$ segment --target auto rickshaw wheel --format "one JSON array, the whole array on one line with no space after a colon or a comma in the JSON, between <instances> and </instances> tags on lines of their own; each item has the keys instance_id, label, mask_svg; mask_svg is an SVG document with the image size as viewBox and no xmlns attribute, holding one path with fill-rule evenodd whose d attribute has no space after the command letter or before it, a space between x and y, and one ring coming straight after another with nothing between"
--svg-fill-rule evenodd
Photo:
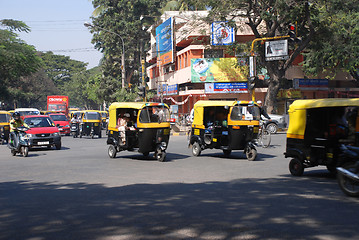
<instances>
[{"instance_id":1,"label":"auto rickshaw wheel","mask_svg":"<svg viewBox=\"0 0 359 240\"><path fill-rule=\"evenodd\" d=\"M304 165L302 161L297 158L293 158L290 162L289 164L289 168L290 172L293 176L302 176L304 172Z\"/></svg>"},{"instance_id":2,"label":"auto rickshaw wheel","mask_svg":"<svg viewBox=\"0 0 359 240\"><path fill-rule=\"evenodd\" d=\"M338 170L337 177L337 178L339 186L344 193L349 196L354 197L359 197L359 183L356 181L346 176L342 173L339 171ZM356 167L355 164L356 163L348 163L341 167L351 172L355 172Z\"/></svg>"},{"instance_id":3,"label":"auto rickshaw wheel","mask_svg":"<svg viewBox=\"0 0 359 240\"><path fill-rule=\"evenodd\" d=\"M336 166L334 165L326 165L327 170L332 174L336 175L335 174L337 173Z\"/></svg>"},{"instance_id":4,"label":"auto rickshaw wheel","mask_svg":"<svg viewBox=\"0 0 359 240\"><path fill-rule=\"evenodd\" d=\"M108 154L110 158L115 158L116 156L117 151L115 146L111 145L110 145L108 149Z\"/></svg>"},{"instance_id":5,"label":"auto rickshaw wheel","mask_svg":"<svg viewBox=\"0 0 359 240\"><path fill-rule=\"evenodd\" d=\"M11 151L12 156L15 156L16 155L16 151L17 150L13 149Z\"/></svg>"},{"instance_id":6,"label":"auto rickshaw wheel","mask_svg":"<svg viewBox=\"0 0 359 240\"><path fill-rule=\"evenodd\" d=\"M55 146L56 150L60 150L61 148L61 141L59 144L55 144Z\"/></svg>"},{"instance_id":7,"label":"auto rickshaw wheel","mask_svg":"<svg viewBox=\"0 0 359 240\"><path fill-rule=\"evenodd\" d=\"M223 150L223 152L225 156L225 157L229 157L231 154L231 150Z\"/></svg>"},{"instance_id":8,"label":"auto rickshaw wheel","mask_svg":"<svg viewBox=\"0 0 359 240\"><path fill-rule=\"evenodd\" d=\"M250 161L254 161L256 158L257 154L257 150L255 148L251 148L249 146L245 153L248 160Z\"/></svg>"},{"instance_id":9,"label":"auto rickshaw wheel","mask_svg":"<svg viewBox=\"0 0 359 240\"><path fill-rule=\"evenodd\" d=\"M102 133L100 129L98 136L98 138L101 138L102 137Z\"/></svg>"},{"instance_id":10,"label":"auto rickshaw wheel","mask_svg":"<svg viewBox=\"0 0 359 240\"><path fill-rule=\"evenodd\" d=\"M192 146L192 152L193 156L199 156L201 153L201 148L199 143L198 142L194 142Z\"/></svg>"},{"instance_id":11,"label":"auto rickshaw wheel","mask_svg":"<svg viewBox=\"0 0 359 240\"><path fill-rule=\"evenodd\" d=\"M144 157L148 157L149 156L149 152L144 152L143 155Z\"/></svg>"}]
</instances>

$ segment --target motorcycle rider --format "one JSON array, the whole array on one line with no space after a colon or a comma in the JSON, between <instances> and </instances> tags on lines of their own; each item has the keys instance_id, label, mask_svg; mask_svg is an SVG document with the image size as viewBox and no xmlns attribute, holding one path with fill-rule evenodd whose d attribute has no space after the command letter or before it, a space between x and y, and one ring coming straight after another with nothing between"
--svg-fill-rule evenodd
<instances>
[{"instance_id":1,"label":"motorcycle rider","mask_svg":"<svg viewBox=\"0 0 359 240\"><path fill-rule=\"evenodd\" d=\"M13 147L17 149L19 146L19 133L17 129L19 127L24 127L29 128L29 127L20 117L20 113L18 112L14 112L12 116L12 120L10 122L10 133L11 143Z\"/></svg>"}]
</instances>

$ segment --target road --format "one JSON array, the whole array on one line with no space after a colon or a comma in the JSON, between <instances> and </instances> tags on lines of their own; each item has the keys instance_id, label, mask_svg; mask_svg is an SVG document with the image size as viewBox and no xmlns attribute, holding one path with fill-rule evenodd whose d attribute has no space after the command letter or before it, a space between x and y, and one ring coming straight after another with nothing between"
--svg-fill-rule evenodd
<instances>
[{"instance_id":1,"label":"road","mask_svg":"<svg viewBox=\"0 0 359 240\"><path fill-rule=\"evenodd\" d=\"M256 161L248 162L242 152L233 152L230 158L224 158L223 153L217 150L205 150L200 157L193 157L187 146L186 136L172 136L169 145L167 161L162 163L145 157L135 152L122 152L113 160L107 156L106 138L97 139L62 137L63 145L62 150L38 150L29 152L29 157L12 157L5 145L0 146L0 239L27 239L32 240L51 239L99 239L103 240L124 239L359 239L359 221L357 215L359 211L359 199L345 197L333 177L322 167L306 169L303 177L293 177L289 174L288 165L289 160L284 158L285 144L285 134L281 133L273 136L271 148L258 148L259 155Z\"/></svg>"}]
</instances>

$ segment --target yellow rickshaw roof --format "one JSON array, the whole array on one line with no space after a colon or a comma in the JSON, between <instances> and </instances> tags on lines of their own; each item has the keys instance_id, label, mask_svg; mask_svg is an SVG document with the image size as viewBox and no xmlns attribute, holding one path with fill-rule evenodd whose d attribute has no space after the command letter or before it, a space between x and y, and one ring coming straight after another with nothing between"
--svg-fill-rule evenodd
<instances>
[{"instance_id":1,"label":"yellow rickshaw roof","mask_svg":"<svg viewBox=\"0 0 359 240\"><path fill-rule=\"evenodd\" d=\"M121 108L126 108L141 109L146 106L164 106L168 108L167 104L162 103L146 102L115 102L110 105L109 110L110 111L114 109Z\"/></svg>"},{"instance_id":2,"label":"yellow rickshaw roof","mask_svg":"<svg viewBox=\"0 0 359 240\"><path fill-rule=\"evenodd\" d=\"M297 100L293 102L290 106L289 112L290 111L301 109L319 108L324 107L330 107L351 106L359 106L359 98L330 98L326 99L321 99L301 100Z\"/></svg>"},{"instance_id":3,"label":"yellow rickshaw roof","mask_svg":"<svg viewBox=\"0 0 359 240\"><path fill-rule=\"evenodd\" d=\"M7 111L0 110L0 114L6 114L10 115L12 114Z\"/></svg>"},{"instance_id":4,"label":"yellow rickshaw roof","mask_svg":"<svg viewBox=\"0 0 359 240\"><path fill-rule=\"evenodd\" d=\"M256 106L258 104L252 101L224 101L218 100L220 101L214 100L200 100L195 103L196 108L197 107L203 107L220 106L233 106L237 104L253 104L253 102Z\"/></svg>"}]
</instances>

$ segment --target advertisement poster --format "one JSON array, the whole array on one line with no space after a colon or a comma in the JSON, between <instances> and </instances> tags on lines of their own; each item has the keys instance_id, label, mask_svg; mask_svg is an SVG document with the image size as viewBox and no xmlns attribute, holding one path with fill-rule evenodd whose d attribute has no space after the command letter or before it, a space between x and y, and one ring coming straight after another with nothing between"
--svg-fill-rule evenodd
<instances>
[{"instance_id":1,"label":"advertisement poster","mask_svg":"<svg viewBox=\"0 0 359 240\"><path fill-rule=\"evenodd\" d=\"M159 96L161 93L161 91L163 91L163 95L174 95L178 94L178 84L170 85L164 84L160 84L158 88L157 93Z\"/></svg>"},{"instance_id":2,"label":"advertisement poster","mask_svg":"<svg viewBox=\"0 0 359 240\"><path fill-rule=\"evenodd\" d=\"M169 18L164 22L156 28L156 40L158 55L161 62L161 65L165 65L171 63L173 63L173 52L174 54L173 47L173 18Z\"/></svg>"},{"instance_id":3,"label":"advertisement poster","mask_svg":"<svg viewBox=\"0 0 359 240\"><path fill-rule=\"evenodd\" d=\"M201 58L197 59L191 59L191 83L210 82L242 82L247 81L248 73L249 70L247 65L243 66L238 65L237 58Z\"/></svg>"},{"instance_id":4,"label":"advertisement poster","mask_svg":"<svg viewBox=\"0 0 359 240\"><path fill-rule=\"evenodd\" d=\"M226 26L226 22L213 22L211 28L211 44L214 45L229 45L233 43L234 41L235 33L234 35L234 30L232 27Z\"/></svg>"},{"instance_id":5,"label":"advertisement poster","mask_svg":"<svg viewBox=\"0 0 359 240\"><path fill-rule=\"evenodd\" d=\"M277 40L275 41L266 41L265 44L265 55L266 61L283 60L288 58L288 41L286 40Z\"/></svg>"},{"instance_id":6,"label":"advertisement poster","mask_svg":"<svg viewBox=\"0 0 359 240\"><path fill-rule=\"evenodd\" d=\"M248 91L247 82L243 82L239 83L205 83L205 93L247 93Z\"/></svg>"}]
</instances>

